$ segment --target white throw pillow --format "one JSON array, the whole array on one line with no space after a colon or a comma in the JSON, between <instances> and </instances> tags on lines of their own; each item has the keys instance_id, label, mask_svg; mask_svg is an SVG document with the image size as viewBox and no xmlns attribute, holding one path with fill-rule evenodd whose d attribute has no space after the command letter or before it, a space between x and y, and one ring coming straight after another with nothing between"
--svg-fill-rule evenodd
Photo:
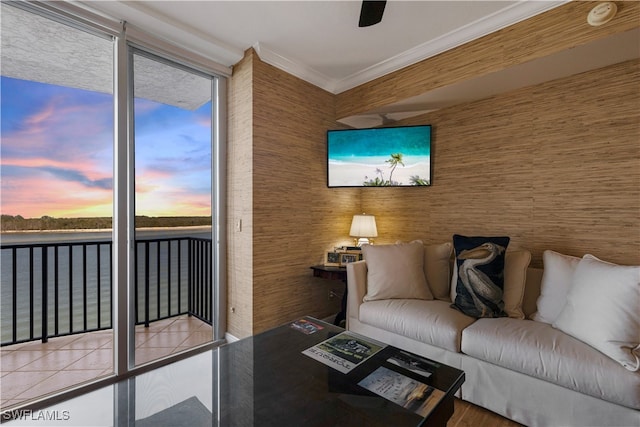
<instances>
[{"instance_id":1,"label":"white throw pillow","mask_svg":"<svg viewBox=\"0 0 640 427\"><path fill-rule=\"evenodd\" d=\"M581 258L562 254L546 249L543 253L543 262L544 268L541 283L541 293L537 300L537 312L533 314L532 319L536 321L551 324L555 321L566 303L567 294L572 283L575 270Z\"/></svg>"},{"instance_id":2,"label":"white throw pillow","mask_svg":"<svg viewBox=\"0 0 640 427\"><path fill-rule=\"evenodd\" d=\"M422 242L416 242L388 245L365 245L361 248L367 265L367 291L363 301L369 301L385 299L417 299L432 300L433 296L428 286L423 267L424 263L424 246Z\"/></svg>"},{"instance_id":3,"label":"white throw pillow","mask_svg":"<svg viewBox=\"0 0 640 427\"><path fill-rule=\"evenodd\" d=\"M524 296L527 270L529 266L531 258L531 253L526 250L514 250L512 251L507 251L505 255L504 278L504 288L503 293L504 309L508 316L512 318L522 319L526 318L522 309L522 304ZM457 270L454 266L450 289L450 297L452 302L455 301L457 279L458 277Z\"/></svg>"},{"instance_id":4,"label":"white throw pillow","mask_svg":"<svg viewBox=\"0 0 640 427\"><path fill-rule=\"evenodd\" d=\"M621 266L602 261L591 255L586 255L580 260L573 276L573 283L568 291L566 304L552 326L590 345L618 362L628 370L635 371L640 370L640 266Z\"/></svg>"}]
</instances>

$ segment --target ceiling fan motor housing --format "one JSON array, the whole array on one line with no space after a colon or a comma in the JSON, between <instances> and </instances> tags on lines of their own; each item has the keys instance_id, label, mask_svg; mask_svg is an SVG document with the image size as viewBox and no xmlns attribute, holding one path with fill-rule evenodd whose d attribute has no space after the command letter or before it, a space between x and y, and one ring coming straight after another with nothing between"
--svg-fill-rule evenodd
<instances>
[{"instance_id":1,"label":"ceiling fan motor housing","mask_svg":"<svg viewBox=\"0 0 640 427\"><path fill-rule=\"evenodd\" d=\"M386 1L370 1L366 0L362 2L360 17L359 22L359 27L366 27L374 25L381 22L386 4Z\"/></svg>"}]
</instances>

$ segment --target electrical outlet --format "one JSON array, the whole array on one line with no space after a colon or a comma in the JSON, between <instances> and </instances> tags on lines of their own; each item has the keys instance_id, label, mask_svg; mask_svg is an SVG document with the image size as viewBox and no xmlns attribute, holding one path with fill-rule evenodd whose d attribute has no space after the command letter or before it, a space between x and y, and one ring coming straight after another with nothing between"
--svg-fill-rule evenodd
<instances>
[{"instance_id":1,"label":"electrical outlet","mask_svg":"<svg viewBox=\"0 0 640 427\"><path fill-rule=\"evenodd\" d=\"M329 290L328 293L328 299L331 300L335 297L335 292L334 294L333 290Z\"/></svg>"}]
</instances>

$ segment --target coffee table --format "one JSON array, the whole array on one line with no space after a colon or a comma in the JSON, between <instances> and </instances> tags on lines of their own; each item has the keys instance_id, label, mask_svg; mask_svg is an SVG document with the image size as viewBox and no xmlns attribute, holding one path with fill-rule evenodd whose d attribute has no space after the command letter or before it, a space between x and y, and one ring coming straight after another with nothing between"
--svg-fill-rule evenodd
<instances>
[{"instance_id":1,"label":"coffee table","mask_svg":"<svg viewBox=\"0 0 640 427\"><path fill-rule=\"evenodd\" d=\"M319 326L315 332L308 334L301 328L294 328L288 324L221 347L213 351L215 364L219 367L219 405L214 410L214 419L218 418L223 426L444 426L453 413L454 395L464 381L464 372L446 365L428 360L420 364L431 372L428 378L390 362L389 358L397 356L401 359L414 356L391 346L386 346L345 374L302 352L340 333L345 329L306 316L303 321ZM422 416L370 391L359 385L380 367L401 374L402 378L415 380L433 389L429 412ZM363 336L365 342L374 342Z\"/></svg>"},{"instance_id":2,"label":"coffee table","mask_svg":"<svg viewBox=\"0 0 640 427\"><path fill-rule=\"evenodd\" d=\"M465 379L462 371L426 359L418 360L416 356L354 334L344 338L349 332L337 326L308 317L295 321L301 327L291 328L291 322L254 336L201 352L190 357L116 381L112 384L87 391L73 398L43 407L36 406L34 411L17 411L10 417L3 412L2 422L12 417L29 421L28 425L47 426L51 416L64 417L74 425L109 426L118 425L190 427L304 426L308 427L341 426L444 426L453 413L453 396ZM389 391L414 391L409 410L389 399L398 397L392 393L385 398L369 390L390 385L385 379L403 380L390 386ZM345 355L344 363L331 367L316 359L326 360L317 351L325 352L334 360ZM332 340L332 347L321 344L327 340ZM356 365L350 371L344 367L349 364ZM363 354L371 356L358 363ZM309 356L310 349L314 349L315 358Z\"/></svg>"}]
</instances>

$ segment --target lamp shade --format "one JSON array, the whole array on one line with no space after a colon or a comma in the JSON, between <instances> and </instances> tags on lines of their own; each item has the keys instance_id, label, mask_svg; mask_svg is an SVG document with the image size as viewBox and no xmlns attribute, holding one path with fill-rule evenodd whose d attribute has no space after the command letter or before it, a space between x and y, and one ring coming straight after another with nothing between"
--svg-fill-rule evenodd
<instances>
[{"instance_id":1,"label":"lamp shade","mask_svg":"<svg viewBox=\"0 0 640 427\"><path fill-rule=\"evenodd\" d=\"M355 237L365 237L363 238L378 237L377 230L375 219L375 216L370 215L364 214L358 214L353 216L350 232L350 236Z\"/></svg>"}]
</instances>

